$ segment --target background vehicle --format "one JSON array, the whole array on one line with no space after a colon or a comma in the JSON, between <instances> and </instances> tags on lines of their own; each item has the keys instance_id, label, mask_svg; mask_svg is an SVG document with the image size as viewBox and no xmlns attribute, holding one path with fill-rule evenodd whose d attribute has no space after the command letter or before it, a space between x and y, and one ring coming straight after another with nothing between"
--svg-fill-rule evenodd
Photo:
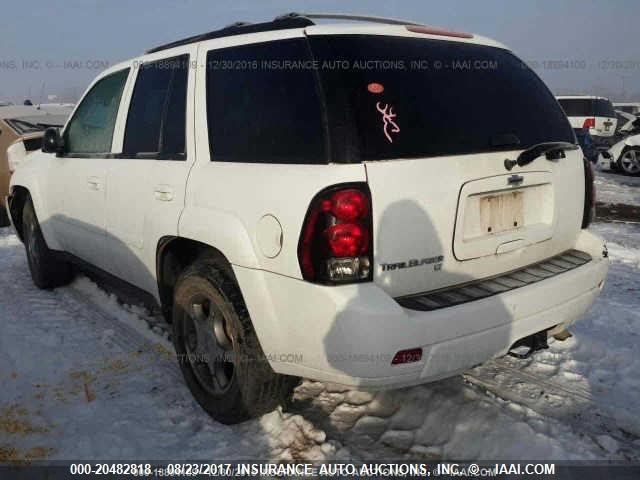
<instances>
[{"instance_id":1,"label":"background vehicle","mask_svg":"<svg viewBox=\"0 0 640 480\"><path fill-rule=\"evenodd\" d=\"M618 120L616 131L616 135L620 135L623 136L628 135L632 135L640 133L640 119L636 116L632 114L619 110L615 110L616 115Z\"/></svg>"},{"instance_id":2,"label":"background vehicle","mask_svg":"<svg viewBox=\"0 0 640 480\"><path fill-rule=\"evenodd\" d=\"M621 140L611 147L609 151L612 158L612 165L615 165L615 168L629 175L636 176L640 175L640 135L635 135L633 136L629 136Z\"/></svg>"},{"instance_id":3,"label":"background vehicle","mask_svg":"<svg viewBox=\"0 0 640 480\"><path fill-rule=\"evenodd\" d=\"M566 114L573 128L587 128L597 145L610 145L610 138L614 135L617 123L617 119L612 105L608 98L595 96L560 96L556 97Z\"/></svg>"},{"instance_id":4,"label":"background vehicle","mask_svg":"<svg viewBox=\"0 0 640 480\"><path fill-rule=\"evenodd\" d=\"M625 112L636 116L640 115L640 102L616 102L612 104L616 110L624 111Z\"/></svg>"},{"instance_id":5,"label":"background vehicle","mask_svg":"<svg viewBox=\"0 0 640 480\"><path fill-rule=\"evenodd\" d=\"M67 115L54 115L38 110L34 106L0 106L0 226L9 226L9 219L6 211L4 199L9 194L9 183L11 175L20 160L29 152L40 149L43 130L50 126L63 125ZM11 162L8 155L8 148L12 149Z\"/></svg>"},{"instance_id":6,"label":"background vehicle","mask_svg":"<svg viewBox=\"0 0 640 480\"><path fill-rule=\"evenodd\" d=\"M401 387L451 376L509 350L516 341L538 349L550 333L576 322L598 296L608 268L601 239L586 230L593 215L593 178L564 113L542 81L503 45L479 36L384 19L368 25L315 25L309 17L292 14L261 24L237 25L162 46L106 70L88 89L62 133L46 130L43 151L32 156L13 176L9 211L25 246L33 280L40 288L51 288L71 280L71 262L86 264L131 284L156 300L172 323L174 344L185 380L198 402L219 421L234 423L270 410L287 396L298 377L372 388ZM420 69L400 74L385 63L390 59L409 66L427 55L448 64L460 61L480 68ZM329 68L340 60L353 68ZM330 67L313 69L313 59Z\"/></svg>"}]
</instances>

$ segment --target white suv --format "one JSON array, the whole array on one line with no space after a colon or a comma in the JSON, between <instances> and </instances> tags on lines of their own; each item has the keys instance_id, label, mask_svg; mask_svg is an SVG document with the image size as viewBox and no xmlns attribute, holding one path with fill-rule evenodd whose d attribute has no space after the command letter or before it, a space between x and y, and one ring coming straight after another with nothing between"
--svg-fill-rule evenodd
<instances>
[{"instance_id":1,"label":"white suv","mask_svg":"<svg viewBox=\"0 0 640 480\"><path fill-rule=\"evenodd\" d=\"M595 96L558 96L557 99L565 112L573 128L582 128L587 129L597 145L608 145L615 133L618 120L612 104L608 98Z\"/></svg>"},{"instance_id":2,"label":"white suv","mask_svg":"<svg viewBox=\"0 0 640 480\"><path fill-rule=\"evenodd\" d=\"M315 25L308 16L292 14L261 24L240 24L161 47L104 71L91 85L62 132L48 130L42 147L13 175L9 208L14 227L25 244L33 280L43 289L69 282L73 263L88 264L153 296L174 326L173 340L186 381L200 404L217 419L231 424L268 411L288 396L298 377L371 388L406 386L448 377L508 351L517 342L538 349L550 333L574 323L591 305L602 288L608 266L603 240L585 229L592 216L592 179L565 115L543 82L503 45L482 37L378 18L367 24Z\"/></svg>"}]
</instances>

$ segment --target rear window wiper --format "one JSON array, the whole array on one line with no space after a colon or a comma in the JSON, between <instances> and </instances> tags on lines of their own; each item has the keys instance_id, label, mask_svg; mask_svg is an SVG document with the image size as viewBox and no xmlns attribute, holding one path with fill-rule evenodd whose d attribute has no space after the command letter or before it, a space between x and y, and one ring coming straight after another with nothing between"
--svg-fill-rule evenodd
<instances>
[{"instance_id":1,"label":"rear window wiper","mask_svg":"<svg viewBox=\"0 0 640 480\"><path fill-rule=\"evenodd\" d=\"M564 157L564 150L575 150L580 148L578 145L566 142L544 142L535 145L521 152L516 160L505 160L505 166L509 171L516 165L521 167L527 165L540 156L545 155L548 160L557 160Z\"/></svg>"}]
</instances>

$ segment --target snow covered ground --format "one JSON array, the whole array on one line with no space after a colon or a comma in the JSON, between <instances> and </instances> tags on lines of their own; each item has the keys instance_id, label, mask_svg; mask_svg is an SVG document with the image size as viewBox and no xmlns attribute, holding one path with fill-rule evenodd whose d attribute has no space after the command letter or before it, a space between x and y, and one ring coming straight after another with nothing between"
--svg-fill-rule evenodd
<instances>
[{"instance_id":1,"label":"snow covered ground","mask_svg":"<svg viewBox=\"0 0 640 480\"><path fill-rule=\"evenodd\" d=\"M640 206L640 177L636 177L626 176L613 171L596 171L595 181L597 192L597 200L600 202L613 204L618 203L622 204Z\"/></svg>"},{"instance_id":2,"label":"snow covered ground","mask_svg":"<svg viewBox=\"0 0 640 480\"><path fill-rule=\"evenodd\" d=\"M499 358L458 377L432 384L394 391L370 393L305 380L285 413L280 410L238 426L229 427L214 422L196 404L182 381L163 320L142 308L125 305L82 275L72 285L51 292L39 291L31 283L22 245L9 229L0 230L0 459L187 459L216 460L249 459L516 459L640 459L640 224L598 223L591 227L608 239L612 266L603 294L586 318L575 326L572 337L527 360Z\"/></svg>"}]
</instances>

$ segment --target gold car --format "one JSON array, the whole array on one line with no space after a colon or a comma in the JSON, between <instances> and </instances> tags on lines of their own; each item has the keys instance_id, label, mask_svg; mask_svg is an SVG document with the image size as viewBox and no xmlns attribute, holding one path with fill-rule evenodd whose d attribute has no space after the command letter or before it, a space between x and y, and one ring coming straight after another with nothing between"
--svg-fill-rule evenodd
<instances>
[{"instance_id":1,"label":"gold car","mask_svg":"<svg viewBox=\"0 0 640 480\"><path fill-rule=\"evenodd\" d=\"M18 106L9 105L0 107L0 227L10 225L5 206L5 198L8 194L10 178L16 166L15 161L33 151L40 149L44 130L50 126L62 126L69 113L64 111L52 113L34 106ZM8 151L11 147L14 162L10 162Z\"/></svg>"}]
</instances>

